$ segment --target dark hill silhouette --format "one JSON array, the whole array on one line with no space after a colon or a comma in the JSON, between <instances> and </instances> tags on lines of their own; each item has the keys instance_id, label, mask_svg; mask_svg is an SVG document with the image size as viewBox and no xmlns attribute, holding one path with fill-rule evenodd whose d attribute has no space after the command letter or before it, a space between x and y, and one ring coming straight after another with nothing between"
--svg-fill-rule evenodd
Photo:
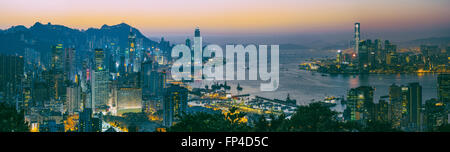
<instances>
[{"instance_id":1,"label":"dark hill silhouette","mask_svg":"<svg viewBox=\"0 0 450 152\"><path fill-rule=\"evenodd\" d=\"M11 54L22 54L25 48L32 48L42 53L46 53L50 52L51 45L59 44L60 43L67 47L71 47L75 46L77 50L86 51L90 45L94 47L102 47L100 42L104 42L111 41L116 43L122 49L126 48L128 44L128 37L131 28L136 35L136 39L142 41L144 47L152 47L150 46L160 47L160 44L151 40L146 37L137 29L125 23L110 26L104 25L100 28L90 28L87 30L82 30L70 28L62 25L54 25L50 23L44 24L37 22L29 28L22 25L14 26L8 29L0 30L0 53ZM170 45L166 42L161 44L165 46Z\"/></svg>"}]
</instances>

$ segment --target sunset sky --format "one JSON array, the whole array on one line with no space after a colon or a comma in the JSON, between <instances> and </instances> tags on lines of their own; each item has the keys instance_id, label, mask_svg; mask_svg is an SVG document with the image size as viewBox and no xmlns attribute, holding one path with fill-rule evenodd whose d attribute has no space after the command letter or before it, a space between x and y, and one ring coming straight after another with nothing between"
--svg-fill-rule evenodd
<instances>
[{"instance_id":1,"label":"sunset sky","mask_svg":"<svg viewBox=\"0 0 450 152\"><path fill-rule=\"evenodd\" d=\"M314 0L244 0L196 0L72 0L0 0L0 28L5 29L15 25L31 26L38 21L44 23L61 24L72 28L85 29L91 27L99 28L104 24L112 25L124 22L138 28L146 35L174 35L191 34L196 25L202 28L202 33L211 34L271 34L276 33L280 34L305 33L329 33L346 31L351 31L353 22L360 22L365 31L374 33L379 32L383 33L400 32L415 32L418 37L422 35L426 37L434 34L449 35L450 17L450 0Z\"/></svg>"}]
</instances>

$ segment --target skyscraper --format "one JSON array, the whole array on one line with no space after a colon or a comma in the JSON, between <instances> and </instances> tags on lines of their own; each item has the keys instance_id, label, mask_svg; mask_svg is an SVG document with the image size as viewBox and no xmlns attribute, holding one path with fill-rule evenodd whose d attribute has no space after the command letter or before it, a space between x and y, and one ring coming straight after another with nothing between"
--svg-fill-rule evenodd
<instances>
[{"instance_id":1,"label":"skyscraper","mask_svg":"<svg viewBox=\"0 0 450 152\"><path fill-rule=\"evenodd\" d=\"M156 71L158 67L158 64L154 62L152 58L150 57L149 57L142 63L141 78L142 95L144 100L151 97L152 96L154 96L153 92L152 85L156 82L151 81L152 73L155 69Z\"/></svg>"},{"instance_id":2,"label":"skyscraper","mask_svg":"<svg viewBox=\"0 0 450 152\"><path fill-rule=\"evenodd\" d=\"M358 54L358 60L359 70L362 72L368 72L370 64L369 63L369 53L371 49L372 45L371 40L367 40L363 41L360 41L359 45Z\"/></svg>"},{"instance_id":3,"label":"skyscraper","mask_svg":"<svg viewBox=\"0 0 450 152\"><path fill-rule=\"evenodd\" d=\"M443 102L445 106L446 110L446 112L448 115L447 117L449 118L448 122L450 122L450 113L449 115L450 109L450 74L439 74L437 80L438 78L438 97L439 101Z\"/></svg>"},{"instance_id":4,"label":"skyscraper","mask_svg":"<svg viewBox=\"0 0 450 152\"><path fill-rule=\"evenodd\" d=\"M434 99L427 100L425 104L425 112L424 119L425 117L424 123L427 130L428 131L436 131L437 128L442 125L448 124L448 114L447 114L444 102L438 100L433 98Z\"/></svg>"},{"instance_id":5,"label":"skyscraper","mask_svg":"<svg viewBox=\"0 0 450 152\"><path fill-rule=\"evenodd\" d=\"M408 113L408 118L409 126L410 128L420 132L420 128L422 124L421 119L421 114L422 108L421 110L422 104L422 88L419 83L415 82L417 83L409 83L408 85L409 91L408 96L409 94L408 101L407 109Z\"/></svg>"},{"instance_id":6,"label":"skyscraper","mask_svg":"<svg viewBox=\"0 0 450 152\"><path fill-rule=\"evenodd\" d=\"M95 49L95 70L97 71L101 71L105 69L105 57L106 59L105 53L103 49Z\"/></svg>"},{"instance_id":7,"label":"skyscraper","mask_svg":"<svg viewBox=\"0 0 450 152\"><path fill-rule=\"evenodd\" d=\"M357 88L353 88L348 91L347 100L347 108L349 108L350 112L350 120L355 121L364 122L364 120L368 120L373 118L374 117L373 110L373 93L374 89L372 87L368 86L361 86Z\"/></svg>"},{"instance_id":8,"label":"skyscraper","mask_svg":"<svg viewBox=\"0 0 450 152\"><path fill-rule=\"evenodd\" d=\"M391 43L390 42L389 40L385 40L385 44L386 60L386 64L391 65L395 65L399 63L398 58L397 50L397 46Z\"/></svg>"},{"instance_id":9,"label":"skyscraper","mask_svg":"<svg viewBox=\"0 0 450 152\"><path fill-rule=\"evenodd\" d=\"M389 103L384 99L388 97L381 97L381 98L377 104L375 104L374 108L374 112L376 116L375 119L375 120L387 122L389 121L389 107L390 109Z\"/></svg>"},{"instance_id":10,"label":"skyscraper","mask_svg":"<svg viewBox=\"0 0 450 152\"><path fill-rule=\"evenodd\" d=\"M343 60L344 58L343 54L341 50L338 50L337 53L336 58L336 62L339 66L342 62L345 62Z\"/></svg>"},{"instance_id":11,"label":"skyscraper","mask_svg":"<svg viewBox=\"0 0 450 152\"><path fill-rule=\"evenodd\" d=\"M75 53L76 53L74 48L66 48L64 52L64 79L69 81L74 82L75 78L75 72L76 74L75 65Z\"/></svg>"},{"instance_id":12,"label":"skyscraper","mask_svg":"<svg viewBox=\"0 0 450 152\"><path fill-rule=\"evenodd\" d=\"M357 50L359 50L360 34L360 22L359 24L358 22L354 24L354 46L355 44L354 48L354 52L358 55L359 55L359 51Z\"/></svg>"},{"instance_id":13,"label":"skyscraper","mask_svg":"<svg viewBox=\"0 0 450 152\"><path fill-rule=\"evenodd\" d=\"M93 127L92 114L93 113L92 109L88 108L85 108L80 114L79 118L79 122L78 131L81 132L91 132L93 131Z\"/></svg>"},{"instance_id":14,"label":"skyscraper","mask_svg":"<svg viewBox=\"0 0 450 152\"><path fill-rule=\"evenodd\" d=\"M0 54L0 101L6 101L10 103L11 103L17 98L18 98L19 93L21 93L21 85L24 73L24 61L23 57L14 55L4 55ZM2 95L3 93L3 97L1 97Z\"/></svg>"},{"instance_id":15,"label":"skyscraper","mask_svg":"<svg viewBox=\"0 0 450 152\"><path fill-rule=\"evenodd\" d=\"M63 71L64 73L63 50L63 44L59 44L55 46L52 46L52 58L51 65L52 77L53 77L51 85L52 95L53 99L57 102L61 101L61 97L64 97L66 89L64 85L64 78Z\"/></svg>"},{"instance_id":16,"label":"skyscraper","mask_svg":"<svg viewBox=\"0 0 450 152\"><path fill-rule=\"evenodd\" d=\"M188 94L188 90L185 88L177 85L173 85L166 89L167 90L164 96L163 103L163 125L167 127L169 127L173 125L174 119L177 115L182 115L182 113L186 110L187 106Z\"/></svg>"},{"instance_id":17,"label":"skyscraper","mask_svg":"<svg viewBox=\"0 0 450 152\"><path fill-rule=\"evenodd\" d=\"M440 101L442 101L447 104L450 103L450 74L439 74L437 79L438 81L438 97Z\"/></svg>"},{"instance_id":18,"label":"skyscraper","mask_svg":"<svg viewBox=\"0 0 450 152\"><path fill-rule=\"evenodd\" d=\"M61 44L57 44L59 45L52 46L52 50L51 67L52 69L59 72L62 72L64 67L63 60L63 45Z\"/></svg>"},{"instance_id":19,"label":"skyscraper","mask_svg":"<svg viewBox=\"0 0 450 152\"><path fill-rule=\"evenodd\" d=\"M389 100L390 108L389 112L390 112L389 116L394 128L400 128L403 117L403 113L402 96L402 87L399 86L395 84L392 84L389 88Z\"/></svg>"},{"instance_id":20,"label":"skyscraper","mask_svg":"<svg viewBox=\"0 0 450 152\"><path fill-rule=\"evenodd\" d=\"M136 59L137 55L136 57L136 35L132 32L132 28L130 28L130 32L128 36L128 47L127 51L128 57L128 65L127 72L136 72L134 68L135 63L137 62Z\"/></svg>"},{"instance_id":21,"label":"skyscraper","mask_svg":"<svg viewBox=\"0 0 450 152\"><path fill-rule=\"evenodd\" d=\"M96 110L105 110L109 97L109 91L108 87L109 79L108 71L105 69L104 60L105 56L103 50L101 49L96 49L95 52L95 69L93 72L91 80L92 102L91 107L92 105L92 111L96 113Z\"/></svg>"},{"instance_id":22,"label":"skyscraper","mask_svg":"<svg viewBox=\"0 0 450 152\"><path fill-rule=\"evenodd\" d=\"M67 101L65 107L65 111L69 113L71 115L75 113L76 112L81 112L82 107L81 92L81 87L75 84L68 87L67 88Z\"/></svg>"},{"instance_id":23,"label":"skyscraper","mask_svg":"<svg viewBox=\"0 0 450 152\"><path fill-rule=\"evenodd\" d=\"M425 57L429 57L433 55L436 55L441 53L439 47L436 45L421 45L420 48L420 50L423 56Z\"/></svg>"},{"instance_id":24,"label":"skyscraper","mask_svg":"<svg viewBox=\"0 0 450 152\"><path fill-rule=\"evenodd\" d=\"M383 65L385 61L385 54L386 56L384 49L382 47L382 41L380 39L376 39L374 43L375 48L374 49L376 53L376 57L375 59L377 67L379 65Z\"/></svg>"},{"instance_id":25,"label":"skyscraper","mask_svg":"<svg viewBox=\"0 0 450 152\"><path fill-rule=\"evenodd\" d=\"M202 38L200 35L200 31L198 27L195 29L194 36L194 41L193 50L193 54L191 53L192 60L193 66L191 66L193 69L192 73L193 75L194 80L198 80L202 79L202 69L201 71L202 65Z\"/></svg>"},{"instance_id":26,"label":"skyscraper","mask_svg":"<svg viewBox=\"0 0 450 152\"><path fill-rule=\"evenodd\" d=\"M142 85L142 97L144 101L153 97L158 97L163 95L165 87L166 81L166 72L163 70L162 72L159 68L159 64L155 62L151 59L147 60L142 65L142 72L141 76L142 82L141 87Z\"/></svg>"}]
</instances>

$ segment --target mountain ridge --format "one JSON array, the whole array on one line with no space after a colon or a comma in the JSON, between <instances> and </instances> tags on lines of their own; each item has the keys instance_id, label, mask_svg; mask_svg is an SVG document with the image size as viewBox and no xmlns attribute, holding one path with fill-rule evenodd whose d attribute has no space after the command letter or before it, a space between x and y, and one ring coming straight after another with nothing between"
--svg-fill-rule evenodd
<instances>
[{"instance_id":1,"label":"mountain ridge","mask_svg":"<svg viewBox=\"0 0 450 152\"><path fill-rule=\"evenodd\" d=\"M128 42L128 36L131 30L136 36L136 40L142 44L144 48L151 47L171 47L168 42L159 43L150 39L144 35L137 29L125 23L122 23L110 26L106 24L99 28L95 28L91 27L86 30L82 30L68 27L63 25L55 25L50 23L44 24L37 22L28 28L23 25L16 25L4 30L0 30L0 53L9 54L23 54L23 52L27 47L38 51L42 53L46 53L50 52L51 45L62 44L65 46L72 47L76 46L76 50L86 51L93 48L102 48L101 44L104 44L108 42L113 42L118 44L116 45L122 49L127 48Z\"/></svg>"}]
</instances>

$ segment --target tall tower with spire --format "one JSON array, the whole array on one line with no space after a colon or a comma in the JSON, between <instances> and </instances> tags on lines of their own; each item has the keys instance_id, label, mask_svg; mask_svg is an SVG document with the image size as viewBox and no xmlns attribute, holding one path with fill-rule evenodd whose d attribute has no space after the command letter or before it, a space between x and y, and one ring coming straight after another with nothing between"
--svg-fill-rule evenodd
<instances>
[{"instance_id":1,"label":"tall tower with spire","mask_svg":"<svg viewBox=\"0 0 450 152\"><path fill-rule=\"evenodd\" d=\"M357 55L358 55L359 51L360 34L360 23L356 22L358 23L355 23L354 30L354 50Z\"/></svg>"}]
</instances>

